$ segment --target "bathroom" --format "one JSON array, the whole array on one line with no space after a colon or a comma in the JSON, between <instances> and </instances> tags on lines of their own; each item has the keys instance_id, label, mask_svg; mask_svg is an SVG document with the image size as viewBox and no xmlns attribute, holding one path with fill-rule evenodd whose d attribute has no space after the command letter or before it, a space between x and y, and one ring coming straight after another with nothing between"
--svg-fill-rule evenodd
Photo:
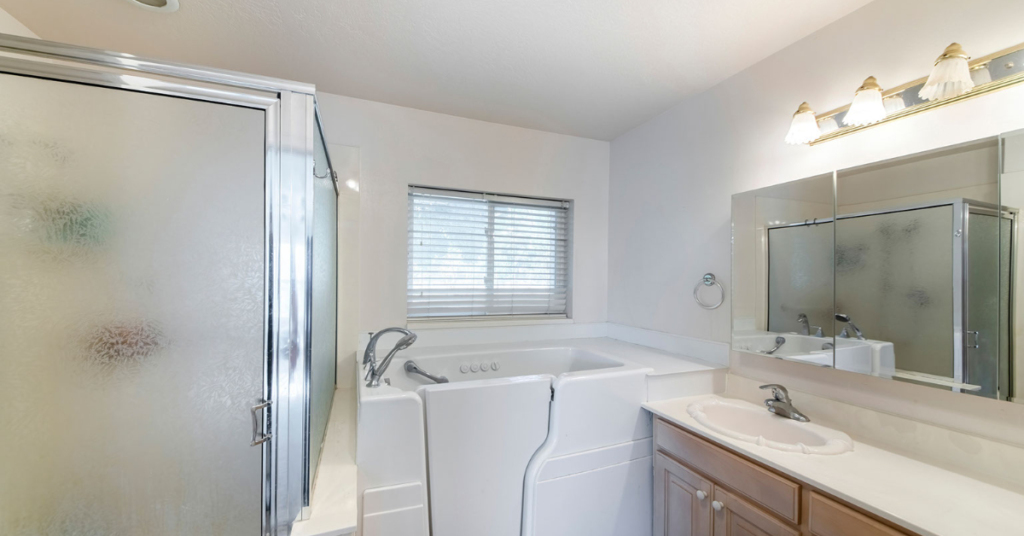
<instances>
[{"instance_id":1,"label":"bathroom","mask_svg":"<svg viewBox=\"0 0 1024 536\"><path fill-rule=\"evenodd\" d=\"M1018 260L1017 218L1024 203L1024 4L1018 0L895 0L667 2L436 2L289 0L0 0L0 358L0 535L585 536L753 535L1024 536L1024 323L1024 273Z\"/></svg>"}]
</instances>

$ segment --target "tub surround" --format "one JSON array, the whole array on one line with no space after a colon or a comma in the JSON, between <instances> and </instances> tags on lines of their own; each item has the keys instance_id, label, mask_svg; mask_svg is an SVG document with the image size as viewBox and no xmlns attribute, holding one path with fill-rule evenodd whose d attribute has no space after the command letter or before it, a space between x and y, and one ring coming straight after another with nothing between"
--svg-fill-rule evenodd
<instances>
[{"instance_id":1,"label":"tub surround","mask_svg":"<svg viewBox=\"0 0 1024 536\"><path fill-rule=\"evenodd\" d=\"M858 441L852 452L831 456L821 456L787 453L728 437L700 425L686 410L691 402L707 399L707 394L645 403L644 407L657 416L702 438L771 468L794 479L805 482L889 522L925 536L974 536L980 534L1020 534L1024 525L1024 495ZM814 420L814 406L799 406Z\"/></svg>"},{"instance_id":2,"label":"tub surround","mask_svg":"<svg viewBox=\"0 0 1024 536\"><path fill-rule=\"evenodd\" d=\"M335 394L312 495L308 520L296 522L293 527L292 536L338 536L355 533L357 526L357 471L355 463L355 392L351 389L338 389Z\"/></svg>"}]
</instances>

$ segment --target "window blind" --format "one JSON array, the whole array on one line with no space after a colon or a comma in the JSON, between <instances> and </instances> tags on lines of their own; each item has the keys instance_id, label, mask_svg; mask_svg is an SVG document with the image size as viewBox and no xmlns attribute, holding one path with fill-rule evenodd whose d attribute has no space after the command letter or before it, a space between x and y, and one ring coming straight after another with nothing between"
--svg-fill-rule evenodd
<instances>
[{"instance_id":1,"label":"window blind","mask_svg":"<svg viewBox=\"0 0 1024 536\"><path fill-rule=\"evenodd\" d=\"M409 191L408 208L408 277L407 300L409 318L475 318L520 315L549 315L566 316L570 268L571 234L570 202L428 188L412 186Z\"/></svg>"}]
</instances>

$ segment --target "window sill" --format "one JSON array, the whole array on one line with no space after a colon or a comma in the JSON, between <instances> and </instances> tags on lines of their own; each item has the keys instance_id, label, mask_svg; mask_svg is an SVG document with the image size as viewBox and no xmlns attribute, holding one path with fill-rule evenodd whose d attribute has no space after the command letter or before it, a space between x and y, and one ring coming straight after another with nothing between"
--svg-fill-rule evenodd
<instances>
[{"instance_id":1,"label":"window sill","mask_svg":"<svg viewBox=\"0 0 1024 536\"><path fill-rule=\"evenodd\" d=\"M573 318L553 318L532 317L528 318L485 318L470 320L407 319L407 327L418 329L428 329L477 328L507 327L518 326L543 325L574 324Z\"/></svg>"}]
</instances>

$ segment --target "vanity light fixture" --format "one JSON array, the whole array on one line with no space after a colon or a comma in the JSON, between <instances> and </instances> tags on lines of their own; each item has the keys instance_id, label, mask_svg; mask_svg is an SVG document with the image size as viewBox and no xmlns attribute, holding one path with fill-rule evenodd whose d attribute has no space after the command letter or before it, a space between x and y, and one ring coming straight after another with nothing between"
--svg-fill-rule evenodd
<instances>
[{"instance_id":1,"label":"vanity light fixture","mask_svg":"<svg viewBox=\"0 0 1024 536\"><path fill-rule=\"evenodd\" d=\"M789 131L786 136L785 141L787 144L796 145L806 144L818 138L821 134L815 117L815 113L807 102L803 102L793 116L792 122Z\"/></svg>"},{"instance_id":2,"label":"vanity light fixture","mask_svg":"<svg viewBox=\"0 0 1024 536\"><path fill-rule=\"evenodd\" d=\"M894 93L883 98L883 103L887 116L897 112L906 108L905 102L902 93Z\"/></svg>"},{"instance_id":3,"label":"vanity light fixture","mask_svg":"<svg viewBox=\"0 0 1024 536\"><path fill-rule=\"evenodd\" d=\"M972 79L968 63L970 58L958 43L951 43L937 59L928 79L918 94L923 100L942 100L958 96L968 92L975 87L975 83Z\"/></svg>"},{"instance_id":4,"label":"vanity light fixture","mask_svg":"<svg viewBox=\"0 0 1024 536\"><path fill-rule=\"evenodd\" d=\"M840 138L869 128L1000 90L1024 84L1024 43L971 60L958 43L952 43L939 58L930 75L882 91L874 77L869 77L856 93L852 103L828 111L817 116L818 136L808 141L794 141L808 139L813 131L802 117L798 124L796 114L785 142L815 145Z\"/></svg>"},{"instance_id":5,"label":"vanity light fixture","mask_svg":"<svg viewBox=\"0 0 1024 536\"><path fill-rule=\"evenodd\" d=\"M858 126L867 125L880 121L887 116L883 102L881 89L874 76L869 76L857 90L849 110L843 120L844 125Z\"/></svg>"},{"instance_id":6,"label":"vanity light fixture","mask_svg":"<svg viewBox=\"0 0 1024 536\"><path fill-rule=\"evenodd\" d=\"M971 67L970 72L971 78L976 87L986 84L992 81L992 77L989 68L989 62L979 64Z\"/></svg>"},{"instance_id":7,"label":"vanity light fixture","mask_svg":"<svg viewBox=\"0 0 1024 536\"><path fill-rule=\"evenodd\" d=\"M824 135L839 129L840 128L836 119L834 115L825 117L818 120L818 125L821 135Z\"/></svg>"}]
</instances>

